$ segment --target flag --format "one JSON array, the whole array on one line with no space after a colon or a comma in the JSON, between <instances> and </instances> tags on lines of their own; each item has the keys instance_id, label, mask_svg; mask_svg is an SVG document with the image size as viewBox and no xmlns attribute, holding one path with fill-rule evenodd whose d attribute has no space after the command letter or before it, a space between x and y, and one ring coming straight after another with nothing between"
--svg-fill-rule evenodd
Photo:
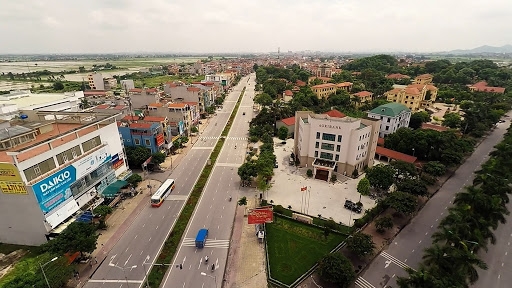
<instances>
[{"instance_id":1,"label":"flag","mask_svg":"<svg viewBox=\"0 0 512 288\"><path fill-rule=\"evenodd\" d=\"M307 191L307 186L303 186L305 187L301 187L301 192L306 191Z\"/></svg>"}]
</instances>

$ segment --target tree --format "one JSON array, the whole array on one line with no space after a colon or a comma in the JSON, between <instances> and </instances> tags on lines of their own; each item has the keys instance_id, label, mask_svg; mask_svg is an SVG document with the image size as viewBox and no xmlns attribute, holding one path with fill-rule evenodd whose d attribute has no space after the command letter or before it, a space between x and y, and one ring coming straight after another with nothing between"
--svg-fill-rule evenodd
<instances>
[{"instance_id":1,"label":"tree","mask_svg":"<svg viewBox=\"0 0 512 288\"><path fill-rule=\"evenodd\" d=\"M247 199L244 195L244 197L240 198L237 203L239 206L246 206L247 204Z\"/></svg>"},{"instance_id":2,"label":"tree","mask_svg":"<svg viewBox=\"0 0 512 288\"><path fill-rule=\"evenodd\" d=\"M421 128L422 124L430 121L430 115L425 111L420 111L422 112L417 112L412 114L409 123L409 127L413 129L417 129Z\"/></svg>"},{"instance_id":3,"label":"tree","mask_svg":"<svg viewBox=\"0 0 512 288\"><path fill-rule=\"evenodd\" d=\"M424 182L420 179L415 179L407 178L397 183L397 190L399 191L406 192L413 195L420 196L425 196L428 194L428 190L425 182Z\"/></svg>"},{"instance_id":4,"label":"tree","mask_svg":"<svg viewBox=\"0 0 512 288\"><path fill-rule=\"evenodd\" d=\"M166 154L165 154L161 152L156 152L151 155L152 159L151 162L157 165L161 164L161 163L165 162L166 158Z\"/></svg>"},{"instance_id":5,"label":"tree","mask_svg":"<svg viewBox=\"0 0 512 288\"><path fill-rule=\"evenodd\" d=\"M361 203L361 196L368 196L370 193L370 184L369 180L365 177L358 182L357 187L357 191L360 195L359 203L360 201Z\"/></svg>"},{"instance_id":6,"label":"tree","mask_svg":"<svg viewBox=\"0 0 512 288\"><path fill-rule=\"evenodd\" d=\"M127 159L131 167L141 167L142 164L150 157L151 157L151 150L145 147L141 146L135 146L133 147L126 147Z\"/></svg>"},{"instance_id":7,"label":"tree","mask_svg":"<svg viewBox=\"0 0 512 288\"><path fill-rule=\"evenodd\" d=\"M409 215L415 212L418 204L417 197L408 193L397 191L390 194L385 200L388 205L392 208L396 210L396 211L405 215Z\"/></svg>"},{"instance_id":8,"label":"tree","mask_svg":"<svg viewBox=\"0 0 512 288\"><path fill-rule=\"evenodd\" d=\"M455 129L460 127L462 122L461 117L458 113L454 113L452 112L450 113L445 113L444 117L443 118L442 125L450 128L454 128Z\"/></svg>"},{"instance_id":9,"label":"tree","mask_svg":"<svg viewBox=\"0 0 512 288\"><path fill-rule=\"evenodd\" d=\"M252 162L246 162L241 165L238 169L238 172L237 172L240 177L242 183L240 184L244 185L247 183L252 181L252 178L257 176L258 174L255 163L251 161Z\"/></svg>"},{"instance_id":10,"label":"tree","mask_svg":"<svg viewBox=\"0 0 512 288\"><path fill-rule=\"evenodd\" d=\"M389 164L395 171L395 181L397 182L412 178L416 176L417 176L416 166L414 164L399 160L397 161L393 161Z\"/></svg>"},{"instance_id":11,"label":"tree","mask_svg":"<svg viewBox=\"0 0 512 288\"><path fill-rule=\"evenodd\" d=\"M53 84L53 89L57 91L63 90L64 88L64 84L62 82L58 81Z\"/></svg>"},{"instance_id":12,"label":"tree","mask_svg":"<svg viewBox=\"0 0 512 288\"><path fill-rule=\"evenodd\" d=\"M375 226L378 232L383 233L385 230L390 229L393 227L393 221L391 217L389 216L385 216L375 220Z\"/></svg>"},{"instance_id":13,"label":"tree","mask_svg":"<svg viewBox=\"0 0 512 288\"><path fill-rule=\"evenodd\" d=\"M106 217L107 215L112 213L113 211L112 207L111 207L107 205L100 205L95 208L94 208L93 212L95 215L99 215L101 217Z\"/></svg>"},{"instance_id":14,"label":"tree","mask_svg":"<svg viewBox=\"0 0 512 288\"><path fill-rule=\"evenodd\" d=\"M395 171L391 166L387 165L380 164L367 169L366 173L366 177L369 181L371 186L375 188L380 190L387 191L393 183L394 175L395 175Z\"/></svg>"},{"instance_id":15,"label":"tree","mask_svg":"<svg viewBox=\"0 0 512 288\"><path fill-rule=\"evenodd\" d=\"M278 130L278 138L282 140L286 140L288 136L288 128L284 126L281 126Z\"/></svg>"},{"instance_id":16,"label":"tree","mask_svg":"<svg viewBox=\"0 0 512 288\"><path fill-rule=\"evenodd\" d=\"M131 174L126 181L129 183L134 187L135 187L143 180L141 176L138 174Z\"/></svg>"},{"instance_id":17,"label":"tree","mask_svg":"<svg viewBox=\"0 0 512 288\"><path fill-rule=\"evenodd\" d=\"M363 232L358 232L351 237L347 238L346 242L347 244L347 248L352 252L357 255L357 256L362 258L373 254L373 250L375 249L375 245L370 235L362 233Z\"/></svg>"},{"instance_id":18,"label":"tree","mask_svg":"<svg viewBox=\"0 0 512 288\"><path fill-rule=\"evenodd\" d=\"M91 105L88 100L85 97L81 99L79 106L79 108L83 110L84 109L90 108L91 106Z\"/></svg>"},{"instance_id":19,"label":"tree","mask_svg":"<svg viewBox=\"0 0 512 288\"><path fill-rule=\"evenodd\" d=\"M199 131L199 129L195 126L194 125L191 129L191 133L198 133Z\"/></svg>"},{"instance_id":20,"label":"tree","mask_svg":"<svg viewBox=\"0 0 512 288\"><path fill-rule=\"evenodd\" d=\"M254 102L262 106L271 106L273 102L273 100L271 96L269 94L265 93L262 93L254 97Z\"/></svg>"},{"instance_id":21,"label":"tree","mask_svg":"<svg viewBox=\"0 0 512 288\"><path fill-rule=\"evenodd\" d=\"M46 249L54 253L63 254L69 252L92 253L96 248L97 244L97 240L99 236L96 232L96 227L90 223L78 222L73 222L55 238L44 244Z\"/></svg>"},{"instance_id":22,"label":"tree","mask_svg":"<svg viewBox=\"0 0 512 288\"><path fill-rule=\"evenodd\" d=\"M352 264L347 258L340 253L333 253L325 256L320 262L318 271L323 280L337 285L342 288L348 288L355 277L355 275Z\"/></svg>"},{"instance_id":23,"label":"tree","mask_svg":"<svg viewBox=\"0 0 512 288\"><path fill-rule=\"evenodd\" d=\"M308 169L306 172L306 173L309 178L313 177L313 173L312 169Z\"/></svg>"},{"instance_id":24,"label":"tree","mask_svg":"<svg viewBox=\"0 0 512 288\"><path fill-rule=\"evenodd\" d=\"M446 172L446 166L438 161L429 161L423 165L422 169L424 172L436 177L438 177L444 175Z\"/></svg>"}]
</instances>

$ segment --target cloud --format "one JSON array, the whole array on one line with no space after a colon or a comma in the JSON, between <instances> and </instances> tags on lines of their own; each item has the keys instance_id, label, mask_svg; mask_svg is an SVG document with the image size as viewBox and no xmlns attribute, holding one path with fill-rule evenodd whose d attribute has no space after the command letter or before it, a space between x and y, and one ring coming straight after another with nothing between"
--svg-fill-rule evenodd
<instances>
[{"instance_id":1,"label":"cloud","mask_svg":"<svg viewBox=\"0 0 512 288\"><path fill-rule=\"evenodd\" d=\"M408 1L396 0L317 0L313 1L297 0L261 0L257 1L239 0L235 1L227 0L101 0L79 1L37 0L17 0L3 2L0 11L0 32L7 40L0 47L0 53L48 53L153 52L261 52L276 51L278 46L283 51L309 50L342 52L397 51L441 51L462 48L471 48L482 45L502 45L512 43L512 36L505 31L512 31L512 23L507 19L512 13L512 6L507 0L493 0L491 6L489 2L477 0L432 0L427 2L415 0Z\"/></svg>"}]
</instances>

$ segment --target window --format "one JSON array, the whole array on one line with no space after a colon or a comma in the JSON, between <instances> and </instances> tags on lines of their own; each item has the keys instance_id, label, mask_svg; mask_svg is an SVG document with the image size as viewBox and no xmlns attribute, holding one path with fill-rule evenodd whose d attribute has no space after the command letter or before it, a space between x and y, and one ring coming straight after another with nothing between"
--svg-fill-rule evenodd
<instances>
[{"instance_id":1,"label":"window","mask_svg":"<svg viewBox=\"0 0 512 288\"><path fill-rule=\"evenodd\" d=\"M388 131L389 130L389 126L386 126L385 130Z\"/></svg>"},{"instance_id":2,"label":"window","mask_svg":"<svg viewBox=\"0 0 512 288\"><path fill-rule=\"evenodd\" d=\"M140 139L134 139L134 144L136 145L140 145Z\"/></svg>"},{"instance_id":3,"label":"window","mask_svg":"<svg viewBox=\"0 0 512 288\"><path fill-rule=\"evenodd\" d=\"M316 142L315 144L315 148L319 148L319 142Z\"/></svg>"},{"instance_id":4,"label":"window","mask_svg":"<svg viewBox=\"0 0 512 288\"><path fill-rule=\"evenodd\" d=\"M24 173L27 179L27 181L31 181L48 172L49 172L57 167L56 166L54 159L52 157L39 163L24 170Z\"/></svg>"},{"instance_id":5,"label":"window","mask_svg":"<svg viewBox=\"0 0 512 288\"><path fill-rule=\"evenodd\" d=\"M338 145L336 147L336 151L339 152L340 152L340 147L342 146Z\"/></svg>"},{"instance_id":6,"label":"window","mask_svg":"<svg viewBox=\"0 0 512 288\"><path fill-rule=\"evenodd\" d=\"M318 157L318 151L315 151L314 153L314 157Z\"/></svg>"},{"instance_id":7,"label":"window","mask_svg":"<svg viewBox=\"0 0 512 288\"><path fill-rule=\"evenodd\" d=\"M339 161L339 156L337 153L335 156L335 161Z\"/></svg>"},{"instance_id":8,"label":"window","mask_svg":"<svg viewBox=\"0 0 512 288\"><path fill-rule=\"evenodd\" d=\"M341 142L342 140L342 135L338 135L338 141L336 142Z\"/></svg>"},{"instance_id":9,"label":"window","mask_svg":"<svg viewBox=\"0 0 512 288\"><path fill-rule=\"evenodd\" d=\"M389 123L391 119L389 118L387 118L387 122Z\"/></svg>"},{"instance_id":10,"label":"window","mask_svg":"<svg viewBox=\"0 0 512 288\"><path fill-rule=\"evenodd\" d=\"M333 154L331 153L321 152L320 154L320 158L329 160L333 160Z\"/></svg>"},{"instance_id":11,"label":"window","mask_svg":"<svg viewBox=\"0 0 512 288\"><path fill-rule=\"evenodd\" d=\"M59 165L62 165L67 162L72 160L77 157L81 155L80 147L78 146L76 146L71 148L56 155L57 161Z\"/></svg>"},{"instance_id":12,"label":"window","mask_svg":"<svg viewBox=\"0 0 512 288\"><path fill-rule=\"evenodd\" d=\"M101 144L101 140L100 136L97 136L93 138L84 142L82 145L84 153L89 151L98 146Z\"/></svg>"},{"instance_id":13,"label":"window","mask_svg":"<svg viewBox=\"0 0 512 288\"><path fill-rule=\"evenodd\" d=\"M334 144L324 143L322 143L321 148L322 149L327 150L334 151Z\"/></svg>"},{"instance_id":14,"label":"window","mask_svg":"<svg viewBox=\"0 0 512 288\"><path fill-rule=\"evenodd\" d=\"M336 137L336 135L327 133L323 133L322 138L322 140L333 141L335 141Z\"/></svg>"},{"instance_id":15,"label":"window","mask_svg":"<svg viewBox=\"0 0 512 288\"><path fill-rule=\"evenodd\" d=\"M147 146L151 146L151 141L149 139L145 139L145 145Z\"/></svg>"},{"instance_id":16,"label":"window","mask_svg":"<svg viewBox=\"0 0 512 288\"><path fill-rule=\"evenodd\" d=\"M316 135L316 139L320 139L320 132L317 132Z\"/></svg>"}]
</instances>

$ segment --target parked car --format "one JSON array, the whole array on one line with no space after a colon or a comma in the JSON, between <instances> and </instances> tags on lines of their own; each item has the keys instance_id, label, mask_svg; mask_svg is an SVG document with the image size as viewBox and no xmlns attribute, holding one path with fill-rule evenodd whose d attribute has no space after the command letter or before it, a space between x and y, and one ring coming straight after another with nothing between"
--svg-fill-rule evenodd
<instances>
[{"instance_id":1,"label":"parked car","mask_svg":"<svg viewBox=\"0 0 512 288\"><path fill-rule=\"evenodd\" d=\"M345 208L357 213L361 213L362 212L362 208L358 205L350 200L346 200L344 206Z\"/></svg>"}]
</instances>

